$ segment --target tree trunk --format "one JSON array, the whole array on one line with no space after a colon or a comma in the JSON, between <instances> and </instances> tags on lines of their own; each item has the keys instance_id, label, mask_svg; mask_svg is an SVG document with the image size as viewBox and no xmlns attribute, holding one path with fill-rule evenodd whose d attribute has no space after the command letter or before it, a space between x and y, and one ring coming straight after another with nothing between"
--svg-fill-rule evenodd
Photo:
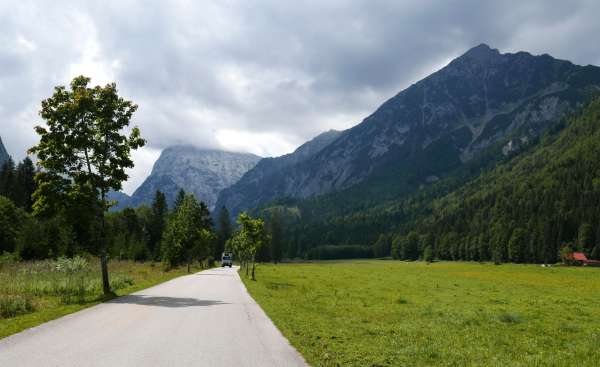
<instances>
[{"instance_id":1,"label":"tree trunk","mask_svg":"<svg viewBox=\"0 0 600 367\"><path fill-rule=\"evenodd\" d=\"M108 269L108 257L106 253L106 249L102 249L101 260L101 267L102 277L103 291L104 295L109 295L111 292L109 280Z\"/></svg>"},{"instance_id":2,"label":"tree trunk","mask_svg":"<svg viewBox=\"0 0 600 367\"><path fill-rule=\"evenodd\" d=\"M252 263L252 273L251 278L254 282L256 280L255 277L255 259L253 256Z\"/></svg>"},{"instance_id":3,"label":"tree trunk","mask_svg":"<svg viewBox=\"0 0 600 367\"><path fill-rule=\"evenodd\" d=\"M111 292L108 271L108 253L106 235L106 229L105 212L104 214L105 206L105 193L103 190L101 193L102 204L101 213L101 230L102 232L100 236L101 238L101 267L102 277L103 291L104 295L108 295L112 293Z\"/></svg>"}]
</instances>

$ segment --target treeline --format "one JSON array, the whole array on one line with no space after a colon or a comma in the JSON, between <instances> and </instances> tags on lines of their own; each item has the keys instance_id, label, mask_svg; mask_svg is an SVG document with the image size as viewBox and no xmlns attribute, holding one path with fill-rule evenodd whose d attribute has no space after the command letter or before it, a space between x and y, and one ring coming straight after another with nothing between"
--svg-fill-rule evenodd
<instances>
[{"instance_id":1,"label":"treeline","mask_svg":"<svg viewBox=\"0 0 600 367\"><path fill-rule=\"evenodd\" d=\"M107 240L109 256L114 259L142 261L163 261L168 268L197 261L203 261L209 265L220 258L230 240L240 231L232 221L226 208L221 208L215 224L213 217L206 204L181 190L178 194L173 207L169 208L164 192L157 191L151 205L137 208L126 208L120 211L107 213L103 231ZM100 228L91 208L86 208L86 202L66 207L48 217L32 215L32 196L36 189L35 178L36 170L31 160L27 158L16 166L12 160L6 161L0 173L0 254L9 253L20 259L27 260L66 257L87 254L96 255ZM279 262L282 258L282 228L278 215L268 216L264 226L265 238L254 255L254 260L262 262L270 261Z\"/></svg>"}]
</instances>

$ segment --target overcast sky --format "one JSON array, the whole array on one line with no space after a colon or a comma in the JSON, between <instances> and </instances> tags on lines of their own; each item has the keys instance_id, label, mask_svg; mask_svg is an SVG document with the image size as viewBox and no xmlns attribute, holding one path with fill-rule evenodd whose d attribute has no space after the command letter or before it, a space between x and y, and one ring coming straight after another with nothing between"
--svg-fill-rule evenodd
<instances>
[{"instance_id":1,"label":"overcast sky","mask_svg":"<svg viewBox=\"0 0 600 367\"><path fill-rule=\"evenodd\" d=\"M89 75L95 85L116 81L121 95L140 105L134 120L148 141L147 147L134 155L136 166L124 188L129 194L143 181L162 149L169 145L185 143L202 147L251 152L264 156L275 156L290 152L308 139L327 129L345 129L358 123L384 101L479 43L485 43L506 53L524 50L537 54L546 53L581 64L600 64L600 50L596 39L600 31L600 1L422 1L283 1L107 1L0 1L0 134L9 153L19 160L37 140L32 128L41 122L37 114L41 100L50 96L55 85L65 85L76 75Z\"/></svg>"}]
</instances>

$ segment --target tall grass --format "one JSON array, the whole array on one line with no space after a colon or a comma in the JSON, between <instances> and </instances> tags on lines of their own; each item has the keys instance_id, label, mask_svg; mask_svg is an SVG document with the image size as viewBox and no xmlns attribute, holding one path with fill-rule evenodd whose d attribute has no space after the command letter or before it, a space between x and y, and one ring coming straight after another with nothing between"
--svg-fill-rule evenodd
<instances>
[{"instance_id":1,"label":"tall grass","mask_svg":"<svg viewBox=\"0 0 600 367\"><path fill-rule=\"evenodd\" d=\"M22 262L4 261L0 267L0 317L6 318L33 311L35 308L31 299L49 296L59 298L62 304L80 304L96 300L102 292L102 286L100 274L97 266L92 266L86 258L76 257L71 259L67 258L32 262ZM127 274L115 273L111 277L111 287L115 290L121 289L133 284L133 278ZM17 311L8 311L13 308Z\"/></svg>"}]
</instances>

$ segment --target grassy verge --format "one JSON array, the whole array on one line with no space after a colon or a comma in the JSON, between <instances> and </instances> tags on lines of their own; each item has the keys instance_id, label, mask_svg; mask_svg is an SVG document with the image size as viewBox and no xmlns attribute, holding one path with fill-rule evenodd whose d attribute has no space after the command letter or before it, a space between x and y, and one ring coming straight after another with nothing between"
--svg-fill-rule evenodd
<instances>
[{"instance_id":1,"label":"grassy verge","mask_svg":"<svg viewBox=\"0 0 600 367\"><path fill-rule=\"evenodd\" d=\"M600 359L600 269L578 268L543 268L532 265L500 265L444 262L432 264L372 260L368 261L321 262L307 264L259 265L256 282L242 277L249 291L282 332L313 366L597 366Z\"/></svg>"},{"instance_id":2,"label":"grassy verge","mask_svg":"<svg viewBox=\"0 0 600 367\"><path fill-rule=\"evenodd\" d=\"M0 270L0 339L40 324L97 304L103 301L101 287L99 265L94 262L82 269L69 273L61 272L56 270L56 262L49 261L3 264ZM109 265L111 284L117 295L125 295L166 281L187 274L186 267L165 272L160 264L146 263L139 263L128 261L111 261Z\"/></svg>"}]
</instances>

